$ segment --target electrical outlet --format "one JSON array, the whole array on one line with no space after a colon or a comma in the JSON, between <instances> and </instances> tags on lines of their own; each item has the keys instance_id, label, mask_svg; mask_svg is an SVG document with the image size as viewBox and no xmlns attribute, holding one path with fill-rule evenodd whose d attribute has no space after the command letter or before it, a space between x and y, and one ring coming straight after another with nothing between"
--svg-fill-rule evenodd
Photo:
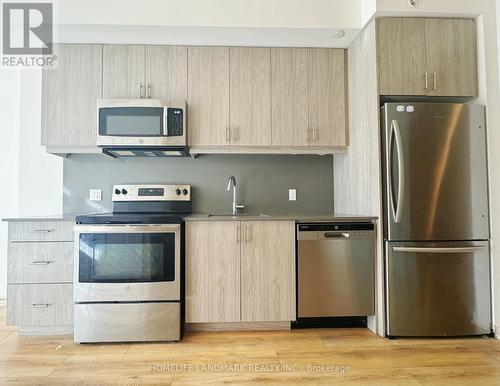
<instances>
[{"instance_id":1,"label":"electrical outlet","mask_svg":"<svg viewBox=\"0 0 500 386\"><path fill-rule=\"evenodd\" d=\"M89 192L89 200L92 201L101 201L102 199L102 190L100 189L90 189Z\"/></svg>"},{"instance_id":2,"label":"electrical outlet","mask_svg":"<svg viewBox=\"0 0 500 386\"><path fill-rule=\"evenodd\" d=\"M296 201L297 197L296 199L296 189L289 189L289 201Z\"/></svg>"}]
</instances>

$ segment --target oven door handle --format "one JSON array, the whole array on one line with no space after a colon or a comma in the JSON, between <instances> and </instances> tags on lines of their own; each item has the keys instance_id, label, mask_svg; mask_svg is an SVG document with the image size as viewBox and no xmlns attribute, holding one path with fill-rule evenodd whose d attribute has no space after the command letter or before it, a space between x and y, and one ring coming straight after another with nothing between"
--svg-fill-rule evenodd
<instances>
[{"instance_id":1,"label":"oven door handle","mask_svg":"<svg viewBox=\"0 0 500 386\"><path fill-rule=\"evenodd\" d=\"M180 232L180 224L144 224L122 225L124 224L116 225L111 224L99 225L94 225L78 224L73 227L73 231L81 233L175 233Z\"/></svg>"}]
</instances>

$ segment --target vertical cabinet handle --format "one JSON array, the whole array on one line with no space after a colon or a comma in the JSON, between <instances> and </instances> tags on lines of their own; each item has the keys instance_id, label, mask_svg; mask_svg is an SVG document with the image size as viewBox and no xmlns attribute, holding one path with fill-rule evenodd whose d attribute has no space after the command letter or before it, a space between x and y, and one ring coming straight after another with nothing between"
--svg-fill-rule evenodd
<instances>
[{"instance_id":1,"label":"vertical cabinet handle","mask_svg":"<svg viewBox=\"0 0 500 386\"><path fill-rule=\"evenodd\" d=\"M427 90L428 90L428 71L425 71L424 78L425 80L425 84L424 89Z\"/></svg>"},{"instance_id":2,"label":"vertical cabinet handle","mask_svg":"<svg viewBox=\"0 0 500 386\"><path fill-rule=\"evenodd\" d=\"M240 232L241 234L241 227L239 226L237 226L237 230L236 234L237 233L236 237L237 239L237 243L240 243L241 237Z\"/></svg>"},{"instance_id":3,"label":"vertical cabinet handle","mask_svg":"<svg viewBox=\"0 0 500 386\"><path fill-rule=\"evenodd\" d=\"M433 90L437 90L437 76L436 72L433 72Z\"/></svg>"},{"instance_id":4,"label":"vertical cabinet handle","mask_svg":"<svg viewBox=\"0 0 500 386\"><path fill-rule=\"evenodd\" d=\"M248 236L248 228L246 225L244 228L244 242L247 243L249 241Z\"/></svg>"},{"instance_id":5,"label":"vertical cabinet handle","mask_svg":"<svg viewBox=\"0 0 500 386\"><path fill-rule=\"evenodd\" d=\"M143 81L139 82L139 98L141 98L142 100L143 96L143 82L141 82Z\"/></svg>"},{"instance_id":6,"label":"vertical cabinet handle","mask_svg":"<svg viewBox=\"0 0 500 386\"><path fill-rule=\"evenodd\" d=\"M151 83L149 82L147 82L146 93L146 97L147 99L151 98Z\"/></svg>"}]
</instances>

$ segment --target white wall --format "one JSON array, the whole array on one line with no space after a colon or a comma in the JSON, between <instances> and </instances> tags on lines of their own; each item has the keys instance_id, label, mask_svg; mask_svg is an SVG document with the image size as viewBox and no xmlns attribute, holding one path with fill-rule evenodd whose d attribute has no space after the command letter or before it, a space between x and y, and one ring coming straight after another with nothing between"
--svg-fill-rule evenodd
<instances>
[{"instance_id":1,"label":"white wall","mask_svg":"<svg viewBox=\"0 0 500 386\"><path fill-rule=\"evenodd\" d=\"M25 71L7 70L0 70L0 143L2 147L0 154L0 219L9 217L58 214L62 213L62 192L63 180L62 159L45 153L45 149L40 146L41 98L41 72L32 70ZM6 222L0 222L0 298L6 298L7 232L7 226Z\"/></svg>"},{"instance_id":2,"label":"white wall","mask_svg":"<svg viewBox=\"0 0 500 386\"><path fill-rule=\"evenodd\" d=\"M19 137L19 121L20 75L18 72L6 71L0 71L0 141L2 148L0 152L0 218L11 217L17 216L18 212L18 191ZM7 248L7 223L0 221L0 298L5 298L6 294L6 270Z\"/></svg>"},{"instance_id":3,"label":"white wall","mask_svg":"<svg viewBox=\"0 0 500 386\"><path fill-rule=\"evenodd\" d=\"M31 70L21 72L19 89L20 89L19 150L18 214L22 216L39 215L52 215L62 213L62 205L63 196L62 192L63 180L63 159L46 153L44 147L40 146L41 140L41 70Z\"/></svg>"},{"instance_id":4,"label":"white wall","mask_svg":"<svg viewBox=\"0 0 500 386\"><path fill-rule=\"evenodd\" d=\"M159 26L163 25L176 26L215 27L304 28L360 28L360 0L251 0L144 0L140 1L134 0L58 0L57 22L64 24L81 24L130 25Z\"/></svg>"}]
</instances>

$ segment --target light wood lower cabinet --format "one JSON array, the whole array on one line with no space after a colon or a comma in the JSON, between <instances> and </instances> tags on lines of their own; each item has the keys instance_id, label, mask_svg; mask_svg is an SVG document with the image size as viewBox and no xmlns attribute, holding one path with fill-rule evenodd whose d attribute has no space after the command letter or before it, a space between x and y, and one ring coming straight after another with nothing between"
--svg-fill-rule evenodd
<instances>
[{"instance_id":1,"label":"light wood lower cabinet","mask_svg":"<svg viewBox=\"0 0 500 386\"><path fill-rule=\"evenodd\" d=\"M66 284L8 284L7 297L12 300L7 302L7 324L22 327L52 327L73 325L73 286L71 282Z\"/></svg>"},{"instance_id":2,"label":"light wood lower cabinet","mask_svg":"<svg viewBox=\"0 0 500 386\"><path fill-rule=\"evenodd\" d=\"M288 321L295 320L295 223L279 221L249 221L241 223L243 238L241 257L242 299L241 304L241 319L245 322L278 321Z\"/></svg>"},{"instance_id":3,"label":"light wood lower cabinet","mask_svg":"<svg viewBox=\"0 0 500 386\"><path fill-rule=\"evenodd\" d=\"M240 262L239 223L224 221L208 221L204 222L190 222L186 224L186 322L235 322L240 320L240 287L239 280Z\"/></svg>"},{"instance_id":4,"label":"light wood lower cabinet","mask_svg":"<svg viewBox=\"0 0 500 386\"><path fill-rule=\"evenodd\" d=\"M73 282L73 242L62 242L40 243L24 242L22 243L9 243L8 250L8 282L13 284L32 283L46 283Z\"/></svg>"},{"instance_id":5,"label":"light wood lower cabinet","mask_svg":"<svg viewBox=\"0 0 500 386\"><path fill-rule=\"evenodd\" d=\"M186 323L242 322L263 322L290 321L295 319L295 223L291 221L200 221L186 223Z\"/></svg>"},{"instance_id":6,"label":"light wood lower cabinet","mask_svg":"<svg viewBox=\"0 0 500 386\"><path fill-rule=\"evenodd\" d=\"M71 333L73 324L73 276L74 246L72 229L74 221L52 221L21 221L9 222L9 234L7 272L7 324L17 326L19 334L38 335L64 333Z\"/></svg>"}]
</instances>

